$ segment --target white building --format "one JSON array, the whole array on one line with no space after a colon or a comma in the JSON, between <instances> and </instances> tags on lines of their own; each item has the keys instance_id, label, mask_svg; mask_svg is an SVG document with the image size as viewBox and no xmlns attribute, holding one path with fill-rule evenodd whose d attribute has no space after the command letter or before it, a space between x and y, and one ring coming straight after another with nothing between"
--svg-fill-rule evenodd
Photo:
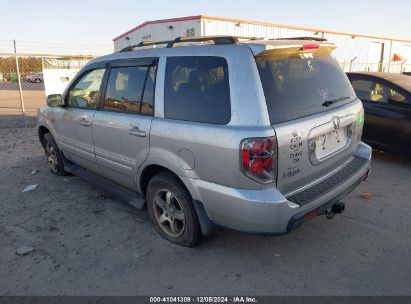
<instances>
[{"instance_id":1,"label":"white building","mask_svg":"<svg viewBox=\"0 0 411 304\"><path fill-rule=\"evenodd\" d=\"M331 42L335 43L338 47L334 54L337 59L343 66L345 70L381 70L395 72L402 70L411 70L411 40L405 40L375 36L331 31L322 29L306 28L252 21L198 15L180 18L164 19L145 22L113 39L115 52L127 46L137 44L142 41L155 40L170 40L182 36L196 36L225 35L247 37L270 38L313 37L324 38Z\"/></svg>"}]
</instances>

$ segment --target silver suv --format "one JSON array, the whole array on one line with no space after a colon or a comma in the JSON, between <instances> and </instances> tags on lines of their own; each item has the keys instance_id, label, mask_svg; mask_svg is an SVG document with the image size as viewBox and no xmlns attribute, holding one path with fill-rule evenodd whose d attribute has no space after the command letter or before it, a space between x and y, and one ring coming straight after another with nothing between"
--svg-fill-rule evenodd
<instances>
[{"instance_id":1,"label":"silver suv","mask_svg":"<svg viewBox=\"0 0 411 304\"><path fill-rule=\"evenodd\" d=\"M336 46L325 41L301 39L249 40L221 36L215 37L179 38L173 41L143 43L92 61L79 72L62 95L49 95L45 106L38 111L38 134L52 172L60 176L68 172L84 178L112 192L138 208L147 206L149 214L160 235L172 242L191 247L199 244L203 235L209 235L217 225L251 233L280 234L289 232L311 217L325 213L329 218L345 209L341 200L368 176L372 152L370 147L360 141L363 127L363 108L341 68L331 55Z\"/></svg>"}]
</instances>

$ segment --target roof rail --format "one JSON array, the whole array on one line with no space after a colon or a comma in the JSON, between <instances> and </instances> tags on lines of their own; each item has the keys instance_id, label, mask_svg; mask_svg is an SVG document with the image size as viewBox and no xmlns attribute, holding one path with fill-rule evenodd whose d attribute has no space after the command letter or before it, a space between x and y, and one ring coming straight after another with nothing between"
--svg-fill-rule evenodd
<instances>
[{"instance_id":1,"label":"roof rail","mask_svg":"<svg viewBox=\"0 0 411 304\"><path fill-rule=\"evenodd\" d=\"M179 37L171 41L167 44L167 48L173 48L175 44L179 43L192 42L200 42L213 41L215 45L234 44L240 43L238 37L232 36L193 36L191 37Z\"/></svg>"},{"instance_id":2,"label":"roof rail","mask_svg":"<svg viewBox=\"0 0 411 304\"><path fill-rule=\"evenodd\" d=\"M125 52L134 50L135 48L147 46L156 45L167 44L171 42L172 42L172 40L168 40L166 41L143 41L138 44L134 45L131 45L124 48L119 51L120 52Z\"/></svg>"},{"instance_id":3,"label":"roof rail","mask_svg":"<svg viewBox=\"0 0 411 304\"><path fill-rule=\"evenodd\" d=\"M311 37L306 36L302 37L297 37L281 38L273 38L269 40L304 40L321 41L328 41L327 39L323 38L315 37Z\"/></svg>"},{"instance_id":4,"label":"roof rail","mask_svg":"<svg viewBox=\"0 0 411 304\"><path fill-rule=\"evenodd\" d=\"M128 46L120 50L119 52L126 52L131 51L139 47L143 47L147 46L156 45L166 44L168 48L174 48L175 44L188 42L200 42L213 41L217 45L231 44L235 44L239 43L239 39L246 39L255 40L259 38L253 37L246 37L224 36L193 36L191 37L178 37L174 40L156 41L143 41L138 44Z\"/></svg>"}]
</instances>

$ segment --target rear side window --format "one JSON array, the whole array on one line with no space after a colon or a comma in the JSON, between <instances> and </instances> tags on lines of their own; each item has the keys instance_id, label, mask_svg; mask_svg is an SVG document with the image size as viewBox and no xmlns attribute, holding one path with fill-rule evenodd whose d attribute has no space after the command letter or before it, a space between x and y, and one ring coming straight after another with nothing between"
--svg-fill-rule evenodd
<instances>
[{"instance_id":1,"label":"rear side window","mask_svg":"<svg viewBox=\"0 0 411 304\"><path fill-rule=\"evenodd\" d=\"M148 114L153 114L154 82L154 67L146 66L133 66L131 67L117 67L111 68L109 76L103 108L107 110L121 112L130 112Z\"/></svg>"},{"instance_id":2,"label":"rear side window","mask_svg":"<svg viewBox=\"0 0 411 304\"><path fill-rule=\"evenodd\" d=\"M218 57L198 56L187 56L182 57L168 57L166 67L164 107L164 114L165 118L180 120L217 124L227 124L230 120L231 114L229 84L227 63L225 59Z\"/></svg>"},{"instance_id":3,"label":"rear side window","mask_svg":"<svg viewBox=\"0 0 411 304\"><path fill-rule=\"evenodd\" d=\"M270 120L272 124L293 120L324 111L343 105L352 101L356 98L355 94L348 79L337 62L333 58L330 54L321 54L317 55L314 53L305 56L301 55L277 58L273 57L257 57L256 59L266 99ZM324 102L336 101L325 107Z\"/></svg>"}]
</instances>

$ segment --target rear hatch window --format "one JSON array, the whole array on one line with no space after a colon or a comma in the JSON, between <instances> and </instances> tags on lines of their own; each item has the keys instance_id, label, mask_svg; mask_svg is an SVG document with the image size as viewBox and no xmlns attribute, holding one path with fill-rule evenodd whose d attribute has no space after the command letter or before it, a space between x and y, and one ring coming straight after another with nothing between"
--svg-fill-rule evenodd
<instances>
[{"instance_id":1,"label":"rear hatch window","mask_svg":"<svg viewBox=\"0 0 411 304\"><path fill-rule=\"evenodd\" d=\"M287 52L281 53L281 51L272 54L268 53L263 56L257 56L256 60L264 91L271 124L275 124L300 118L325 111L348 103L356 99L355 94L348 79L336 60L332 57L330 53L325 51L307 52Z\"/></svg>"}]
</instances>

